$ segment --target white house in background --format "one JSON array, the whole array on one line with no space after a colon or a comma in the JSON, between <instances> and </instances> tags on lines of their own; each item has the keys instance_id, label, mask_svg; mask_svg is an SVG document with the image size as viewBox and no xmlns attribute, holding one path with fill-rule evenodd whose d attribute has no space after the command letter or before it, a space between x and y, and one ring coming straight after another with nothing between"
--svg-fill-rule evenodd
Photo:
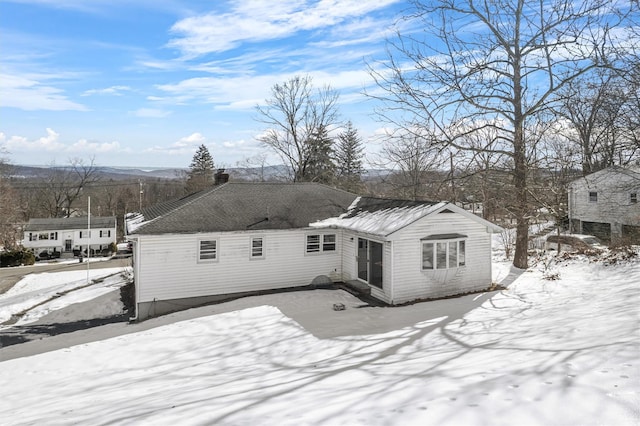
<instances>
[{"instance_id":1,"label":"white house in background","mask_svg":"<svg viewBox=\"0 0 640 426\"><path fill-rule=\"evenodd\" d=\"M569 217L573 233L594 235L607 242L623 239L640 242L640 167L626 168L616 166L598 171L573 181L569 186Z\"/></svg>"},{"instance_id":2,"label":"white house in background","mask_svg":"<svg viewBox=\"0 0 640 426\"><path fill-rule=\"evenodd\" d=\"M316 183L242 183L230 182L182 199L128 215L125 222L133 248L137 318L141 319L179 309L240 295L283 288L306 286L317 283L341 282L363 288L372 296L388 304L399 304L421 299L441 297L486 289L491 286L491 233L501 231L499 227L450 203L420 202L366 198Z\"/></svg>"},{"instance_id":3,"label":"white house in background","mask_svg":"<svg viewBox=\"0 0 640 426\"><path fill-rule=\"evenodd\" d=\"M55 218L42 218L30 219L24 230L24 237L22 243L25 248L32 249L37 256L43 251L60 253L64 257L85 252L89 244L93 254L99 254L116 241L116 217L91 217L90 221L90 230L88 230L88 222L87 217Z\"/></svg>"}]
</instances>

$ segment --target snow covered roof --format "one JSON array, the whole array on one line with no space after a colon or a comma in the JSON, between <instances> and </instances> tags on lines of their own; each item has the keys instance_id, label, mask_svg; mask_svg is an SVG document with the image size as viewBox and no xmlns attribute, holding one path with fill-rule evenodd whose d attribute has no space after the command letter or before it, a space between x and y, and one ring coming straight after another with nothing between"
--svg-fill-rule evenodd
<instances>
[{"instance_id":1,"label":"snow covered roof","mask_svg":"<svg viewBox=\"0 0 640 426\"><path fill-rule=\"evenodd\" d=\"M438 203L401 200L392 200L367 197L358 197L345 214L312 223L309 226L321 228L333 226L374 235L386 236L402 228L419 219L434 210L447 204L443 202Z\"/></svg>"},{"instance_id":2,"label":"snow covered roof","mask_svg":"<svg viewBox=\"0 0 640 426\"><path fill-rule=\"evenodd\" d=\"M485 225L496 232L502 228L447 202L417 201L382 199L369 197L358 197L345 214L311 223L310 226L319 228L328 227L336 227L374 235L387 236L407 226L423 217L437 212L449 210L466 216Z\"/></svg>"}]
</instances>

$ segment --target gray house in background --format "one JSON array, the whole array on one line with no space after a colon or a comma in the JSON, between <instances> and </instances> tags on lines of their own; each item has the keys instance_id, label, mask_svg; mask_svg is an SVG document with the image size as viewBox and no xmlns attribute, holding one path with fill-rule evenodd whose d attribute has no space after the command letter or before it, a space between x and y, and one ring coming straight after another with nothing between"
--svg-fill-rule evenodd
<instances>
[{"instance_id":1,"label":"gray house in background","mask_svg":"<svg viewBox=\"0 0 640 426\"><path fill-rule=\"evenodd\" d=\"M22 243L24 247L33 250L37 256L44 251L51 253L55 252L61 253L61 257L72 257L74 251L85 251L89 245L93 253L100 253L116 241L116 217L95 217L91 216L91 230L88 230L88 217L54 218L38 218L30 219L24 230L24 237Z\"/></svg>"},{"instance_id":2,"label":"gray house in background","mask_svg":"<svg viewBox=\"0 0 640 426\"><path fill-rule=\"evenodd\" d=\"M572 182L569 186L568 202L571 231L576 233L594 235L606 242L614 242L622 241L640 243L640 166L628 168L613 166L588 175Z\"/></svg>"},{"instance_id":3,"label":"gray house in background","mask_svg":"<svg viewBox=\"0 0 640 426\"><path fill-rule=\"evenodd\" d=\"M129 238L133 243L133 260L135 280L136 317L140 319L231 297L278 289L307 286L313 283L346 282L363 289L382 302L396 304L487 289L491 284L491 233L502 229L450 203L389 200L363 197L316 183L243 183L229 182L175 201L127 215L125 222Z\"/></svg>"}]
</instances>

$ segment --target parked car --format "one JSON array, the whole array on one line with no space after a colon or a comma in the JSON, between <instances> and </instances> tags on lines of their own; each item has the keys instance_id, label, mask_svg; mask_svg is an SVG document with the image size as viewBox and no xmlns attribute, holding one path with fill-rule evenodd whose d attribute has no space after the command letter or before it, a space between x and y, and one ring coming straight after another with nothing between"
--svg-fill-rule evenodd
<instances>
[{"instance_id":1,"label":"parked car","mask_svg":"<svg viewBox=\"0 0 640 426\"><path fill-rule=\"evenodd\" d=\"M45 250L41 251L37 256L37 260L43 260L58 259L61 257L61 253L58 251L54 249L53 251Z\"/></svg>"},{"instance_id":2,"label":"parked car","mask_svg":"<svg viewBox=\"0 0 640 426\"><path fill-rule=\"evenodd\" d=\"M558 244L560 244L560 251L577 251L595 249L602 249L603 245L597 237L591 235L575 234L563 234L559 235L550 235L546 238L545 247L546 250L558 250Z\"/></svg>"}]
</instances>

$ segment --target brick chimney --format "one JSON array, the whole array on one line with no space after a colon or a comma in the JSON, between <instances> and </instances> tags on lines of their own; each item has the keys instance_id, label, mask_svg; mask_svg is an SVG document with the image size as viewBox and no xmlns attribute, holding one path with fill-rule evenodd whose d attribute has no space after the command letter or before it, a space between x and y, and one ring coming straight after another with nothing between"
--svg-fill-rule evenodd
<instances>
[{"instance_id":1,"label":"brick chimney","mask_svg":"<svg viewBox=\"0 0 640 426\"><path fill-rule=\"evenodd\" d=\"M221 185L228 182L229 180L229 175L228 173L224 173L226 169L218 169L214 176L214 185Z\"/></svg>"}]
</instances>

